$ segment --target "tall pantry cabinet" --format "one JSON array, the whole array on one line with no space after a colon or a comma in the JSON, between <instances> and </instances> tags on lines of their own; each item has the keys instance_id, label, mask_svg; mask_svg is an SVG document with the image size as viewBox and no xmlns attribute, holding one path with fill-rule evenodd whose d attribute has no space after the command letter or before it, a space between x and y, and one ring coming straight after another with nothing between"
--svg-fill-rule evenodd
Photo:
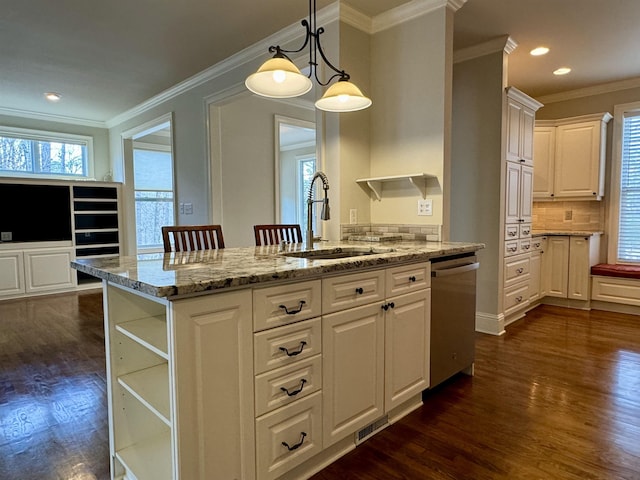
<instances>
[{"instance_id":1,"label":"tall pantry cabinet","mask_svg":"<svg viewBox=\"0 0 640 480\"><path fill-rule=\"evenodd\" d=\"M514 87L507 87L506 92L506 137L504 171L504 190L505 194L504 205L504 225L503 308L505 319L505 325L517 319L530 302L530 279L539 277L539 271L532 272L532 268L539 268L540 262L531 263L532 244L531 239L531 230L533 195L533 160L535 112L543 105Z\"/></svg>"}]
</instances>

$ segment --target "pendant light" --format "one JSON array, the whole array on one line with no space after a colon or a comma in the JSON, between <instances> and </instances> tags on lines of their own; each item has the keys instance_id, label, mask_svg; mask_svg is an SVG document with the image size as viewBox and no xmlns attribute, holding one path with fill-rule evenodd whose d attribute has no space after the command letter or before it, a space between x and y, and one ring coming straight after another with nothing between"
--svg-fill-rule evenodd
<instances>
[{"instance_id":1,"label":"pendant light","mask_svg":"<svg viewBox=\"0 0 640 480\"><path fill-rule=\"evenodd\" d=\"M316 27L316 0L309 0L309 19L302 19L301 24L307 30L303 45L298 50L285 50L278 46L269 46L269 52L274 54L273 58L266 61L257 71L246 79L245 84L250 91L259 95L270 98L287 98L299 96L308 92L312 87L312 74L318 84L322 86L327 86L335 79L339 80L327 89L324 95L315 104L318 109L333 112L345 112L361 110L370 106L372 102L361 91L356 85L350 82L350 76L343 70L337 68L329 62L322 49L319 36L324 32L324 27ZM309 72L308 76L303 75L286 54L302 52L308 45L309 51ZM318 65L317 58L318 53L327 66L335 72L325 83L319 79L317 69Z\"/></svg>"}]
</instances>

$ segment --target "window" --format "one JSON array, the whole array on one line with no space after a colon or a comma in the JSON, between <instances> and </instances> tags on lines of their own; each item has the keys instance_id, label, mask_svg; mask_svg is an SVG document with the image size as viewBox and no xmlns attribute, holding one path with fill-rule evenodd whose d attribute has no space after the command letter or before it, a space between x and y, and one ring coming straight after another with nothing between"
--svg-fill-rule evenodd
<instances>
[{"instance_id":1,"label":"window","mask_svg":"<svg viewBox=\"0 0 640 480\"><path fill-rule=\"evenodd\" d=\"M307 209L306 204L309 189L316 170L316 165L315 156L298 159L298 168L297 183L298 199L296 203L301 207L297 210L298 214L297 222L301 227L303 231L306 231L307 225ZM312 228L315 233L316 231L317 218L315 204L314 204L312 220Z\"/></svg>"},{"instance_id":2,"label":"window","mask_svg":"<svg viewBox=\"0 0 640 480\"><path fill-rule=\"evenodd\" d=\"M161 226L174 225L174 202L172 156L170 151L155 149L151 147L139 148L134 143L134 189L136 224L137 251L162 249L162 244Z\"/></svg>"},{"instance_id":3,"label":"window","mask_svg":"<svg viewBox=\"0 0 640 480\"><path fill-rule=\"evenodd\" d=\"M618 242L618 259L623 262L640 262L640 110L631 112L625 112L622 129L622 143L620 173L619 219Z\"/></svg>"},{"instance_id":4,"label":"window","mask_svg":"<svg viewBox=\"0 0 640 480\"><path fill-rule=\"evenodd\" d=\"M4 127L0 127L0 175L5 176L59 178L90 178L92 174L92 137Z\"/></svg>"}]
</instances>

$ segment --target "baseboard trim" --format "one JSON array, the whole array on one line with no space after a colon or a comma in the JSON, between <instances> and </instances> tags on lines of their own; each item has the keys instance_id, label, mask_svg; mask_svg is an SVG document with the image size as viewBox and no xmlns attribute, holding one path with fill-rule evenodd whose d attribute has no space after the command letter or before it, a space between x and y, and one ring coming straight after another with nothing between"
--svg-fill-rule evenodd
<instances>
[{"instance_id":1,"label":"baseboard trim","mask_svg":"<svg viewBox=\"0 0 640 480\"><path fill-rule=\"evenodd\" d=\"M545 296L541 301L542 304L570 308L585 310L590 310L590 301L577 300L565 298L553 297Z\"/></svg>"},{"instance_id":2,"label":"baseboard trim","mask_svg":"<svg viewBox=\"0 0 640 480\"><path fill-rule=\"evenodd\" d=\"M505 319L503 314L491 314L479 312L476 312L475 329L477 332L499 336L505 334Z\"/></svg>"},{"instance_id":3,"label":"baseboard trim","mask_svg":"<svg viewBox=\"0 0 640 480\"><path fill-rule=\"evenodd\" d=\"M591 303L591 309L620 313L636 315L640 315L640 307L631 305L615 303L611 302L607 302L592 300Z\"/></svg>"}]
</instances>

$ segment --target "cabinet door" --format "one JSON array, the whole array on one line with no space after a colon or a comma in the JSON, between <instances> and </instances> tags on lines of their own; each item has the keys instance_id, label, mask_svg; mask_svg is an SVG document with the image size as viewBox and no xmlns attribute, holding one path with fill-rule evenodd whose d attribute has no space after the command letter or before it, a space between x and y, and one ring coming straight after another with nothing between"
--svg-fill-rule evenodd
<instances>
[{"instance_id":1,"label":"cabinet door","mask_svg":"<svg viewBox=\"0 0 640 480\"><path fill-rule=\"evenodd\" d=\"M520 198L520 182L521 168L520 164L510 162L506 162L505 205L505 223L518 223L520 216L519 206Z\"/></svg>"},{"instance_id":2,"label":"cabinet door","mask_svg":"<svg viewBox=\"0 0 640 480\"><path fill-rule=\"evenodd\" d=\"M542 198L547 199L554 196L554 174L555 152L555 133L556 127L536 127L534 134L534 169L533 192L534 198Z\"/></svg>"},{"instance_id":3,"label":"cabinet door","mask_svg":"<svg viewBox=\"0 0 640 480\"><path fill-rule=\"evenodd\" d=\"M72 288L77 285L77 278L70 266L70 262L75 258L73 248L56 249L25 250L25 266L26 288L27 293L59 290Z\"/></svg>"},{"instance_id":4,"label":"cabinet door","mask_svg":"<svg viewBox=\"0 0 640 480\"><path fill-rule=\"evenodd\" d=\"M531 253L530 262L530 278L529 287L530 301L532 302L540 298L541 274L541 268L542 258L541 251L535 251Z\"/></svg>"},{"instance_id":5,"label":"cabinet door","mask_svg":"<svg viewBox=\"0 0 640 480\"><path fill-rule=\"evenodd\" d=\"M430 289L425 289L420 291L393 298L387 301L388 309L385 315L385 412L388 412L428 387L429 383L430 310Z\"/></svg>"},{"instance_id":6,"label":"cabinet door","mask_svg":"<svg viewBox=\"0 0 640 480\"><path fill-rule=\"evenodd\" d=\"M522 165L520 175L519 204L519 222L531 223L532 219L533 186L533 168L526 165Z\"/></svg>"},{"instance_id":7,"label":"cabinet door","mask_svg":"<svg viewBox=\"0 0 640 480\"><path fill-rule=\"evenodd\" d=\"M506 159L510 161L519 162L521 158L521 149L520 145L521 141L521 117L523 109L524 108L520 103L508 98L507 113L507 132Z\"/></svg>"},{"instance_id":8,"label":"cabinet door","mask_svg":"<svg viewBox=\"0 0 640 480\"><path fill-rule=\"evenodd\" d=\"M383 415L384 389L384 319L381 302L323 316L322 330L323 352L323 447L324 449L370 423Z\"/></svg>"},{"instance_id":9,"label":"cabinet door","mask_svg":"<svg viewBox=\"0 0 640 480\"><path fill-rule=\"evenodd\" d=\"M548 267L547 273L548 277L547 291L546 294L553 297L567 298L568 276L569 252L569 237L565 236L549 236L547 242L547 250L544 255L547 256L546 266Z\"/></svg>"},{"instance_id":10,"label":"cabinet door","mask_svg":"<svg viewBox=\"0 0 640 480\"><path fill-rule=\"evenodd\" d=\"M570 237L569 260L568 285L568 298L580 300L589 300L590 297L589 292L590 284L589 241L589 237Z\"/></svg>"},{"instance_id":11,"label":"cabinet door","mask_svg":"<svg viewBox=\"0 0 640 480\"><path fill-rule=\"evenodd\" d=\"M520 130L521 128L520 137L520 162L533 167L534 137L535 112L527 107L523 107L521 114Z\"/></svg>"},{"instance_id":12,"label":"cabinet door","mask_svg":"<svg viewBox=\"0 0 640 480\"><path fill-rule=\"evenodd\" d=\"M23 295L25 291L24 278L23 253L19 251L5 251L0 254L0 296Z\"/></svg>"},{"instance_id":13,"label":"cabinet door","mask_svg":"<svg viewBox=\"0 0 640 480\"><path fill-rule=\"evenodd\" d=\"M555 171L554 181L555 187L555 197L596 197L601 194L599 190L600 160L600 133L599 126L602 122L586 122L576 124L558 126L556 132Z\"/></svg>"},{"instance_id":14,"label":"cabinet door","mask_svg":"<svg viewBox=\"0 0 640 480\"><path fill-rule=\"evenodd\" d=\"M253 397L252 318L252 298L250 289L187 299L173 302L171 327L174 339L173 349L175 378L173 388L176 404L177 451L179 479L255 479L255 429Z\"/></svg>"}]
</instances>

